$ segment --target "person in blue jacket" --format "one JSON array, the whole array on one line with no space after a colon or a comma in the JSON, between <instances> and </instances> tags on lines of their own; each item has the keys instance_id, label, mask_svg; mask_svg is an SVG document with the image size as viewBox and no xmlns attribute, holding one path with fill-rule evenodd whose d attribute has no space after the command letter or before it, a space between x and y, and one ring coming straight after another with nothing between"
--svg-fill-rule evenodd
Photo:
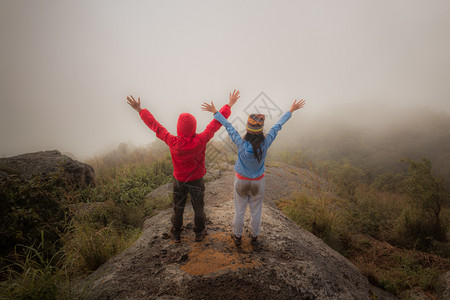
<instances>
[{"instance_id":1,"label":"person in blue jacket","mask_svg":"<svg viewBox=\"0 0 450 300\"><path fill-rule=\"evenodd\" d=\"M258 236L261 230L261 217L263 198L266 183L265 180L265 159L268 149L276 137L283 124L289 120L293 112L301 108L306 104L303 99L299 101L295 100L289 111L285 112L276 124L271 128L265 137L263 132L265 117L263 114L251 114L248 119L246 128L247 132L243 139L233 126L215 107L213 102L209 104L205 102L202 105L202 110L214 113L214 118L222 124L226 129L232 141L237 145L238 151L238 158L235 164L234 168L236 175L234 182L234 191L235 213L232 236L237 247L241 244L244 224L244 217L247 205L247 203L250 207L251 217L251 244L256 245Z\"/></svg>"}]
</instances>

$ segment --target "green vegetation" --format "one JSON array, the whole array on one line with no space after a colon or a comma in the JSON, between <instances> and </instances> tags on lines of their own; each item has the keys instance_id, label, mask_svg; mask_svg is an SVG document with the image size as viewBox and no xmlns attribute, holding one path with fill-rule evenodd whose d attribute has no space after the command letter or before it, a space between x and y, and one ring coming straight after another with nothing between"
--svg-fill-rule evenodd
<instances>
[{"instance_id":1,"label":"green vegetation","mask_svg":"<svg viewBox=\"0 0 450 300\"><path fill-rule=\"evenodd\" d=\"M277 153L276 156L291 164L303 167L307 167L328 179L336 194L329 193L319 190L311 190L306 187L304 191L299 191L290 197L279 201L278 205L292 220L322 239L330 246L344 255L358 266L373 284L400 296L407 289L418 288L429 293L435 293L437 278L450 267L450 248L447 236L449 229L449 191L442 178L432 174L432 166L429 160L415 161L409 159L403 160L409 167L406 172L394 174L390 173L371 178L369 171L353 166L347 161L342 162L332 161L318 161L313 163L302 153L298 151L289 153Z\"/></svg>"},{"instance_id":2,"label":"green vegetation","mask_svg":"<svg viewBox=\"0 0 450 300\"><path fill-rule=\"evenodd\" d=\"M153 214L156 210L166 208L170 205L170 198L151 201L144 197L156 187L171 181L173 171L170 156L167 150L156 145L131 151L122 143L117 149L102 157L95 158L87 162L94 167L96 174L96 186L83 188L60 184L65 181L58 177L42 179L37 177L29 181L22 181L12 178L0 186L0 198L5 199L1 204L1 223L0 250L2 254L0 295L0 299L76 299L80 296L73 293L73 279L93 271L111 257L127 248L140 236L142 224L145 218Z\"/></svg>"},{"instance_id":3,"label":"green vegetation","mask_svg":"<svg viewBox=\"0 0 450 300\"><path fill-rule=\"evenodd\" d=\"M37 246L41 239L41 235L45 233L46 241L50 244L56 243L59 239L60 234L64 231L66 213L65 202L60 200L63 195L61 188L56 184L57 178L51 178L44 180L38 177L34 178L28 182L24 182L14 177L0 185L0 220L0 252L2 257L14 251L15 245L20 244L31 246ZM45 246L48 255L52 255L53 250Z\"/></svg>"},{"instance_id":4,"label":"green vegetation","mask_svg":"<svg viewBox=\"0 0 450 300\"><path fill-rule=\"evenodd\" d=\"M433 176L431 170L431 162L425 159L421 162L416 162L408 159L409 167L407 183L407 191L411 199L411 205L415 210L404 217L404 226L405 230L404 235L411 239L407 245L413 242L421 249L427 249L432 246L433 241L441 242L445 242L448 229L448 221L444 219L445 209L447 208L450 200L450 191L444 185L444 180L439 177Z\"/></svg>"},{"instance_id":5,"label":"green vegetation","mask_svg":"<svg viewBox=\"0 0 450 300\"><path fill-rule=\"evenodd\" d=\"M377 134L339 128L335 126L329 129L313 130L314 136L297 138L293 144L291 136L299 136L281 132L279 140L272 147L268 159L307 169L328 180L330 187L329 192L308 187L279 202L279 207L298 224L315 234L354 263L368 278L371 283L402 297L404 292L414 287L434 296L438 276L450 269L450 245L448 240L450 215L449 200L450 175L448 125L449 115L426 112L422 117L412 118L414 126L393 127L385 134ZM170 205L170 197L149 201L145 196L155 188L171 180L172 166L167 147L159 140L148 147L131 150L124 143L108 154L87 161L96 171L96 186L84 188L63 184L62 178L34 178L26 183L13 176L4 184L0 185L0 268L0 299L77 299L81 296L73 292L74 278L83 277L106 261L132 244L140 236L142 223L145 218ZM206 166L220 171L224 163L234 163L237 154L221 143L211 142L207 149ZM0 169L14 175L14 171L0 165ZM283 143L283 133L290 141ZM430 160L417 160L425 156ZM400 161L405 156L413 158ZM302 142L302 148L298 147L297 142Z\"/></svg>"},{"instance_id":6,"label":"green vegetation","mask_svg":"<svg viewBox=\"0 0 450 300\"><path fill-rule=\"evenodd\" d=\"M41 244L35 248L26 246L19 246L21 255L17 254L14 262L7 266L4 270L7 280L0 282L0 299L74 299L75 295L71 294L68 278L70 277L66 275L68 265L60 263L67 261L61 256L65 254L61 251L56 253L50 258L46 258Z\"/></svg>"},{"instance_id":7,"label":"green vegetation","mask_svg":"<svg viewBox=\"0 0 450 300\"><path fill-rule=\"evenodd\" d=\"M372 112L362 111L362 115L347 115L347 120L339 120L338 114L324 118L316 117L314 121L298 121L298 126L286 126L273 146L269 159L308 169L327 179L335 194L327 194L322 191L305 190L279 202L279 206L295 221L321 238L332 247L343 254L363 271L372 283L403 297L402 292L415 287L432 295L435 291L436 278L449 269L450 247L448 239L449 234L450 142L450 115L443 112L438 113L423 108L419 110L403 110L396 113L394 122L383 114L393 115L389 110L378 115L377 122L370 125L363 118L373 119Z\"/></svg>"}]
</instances>

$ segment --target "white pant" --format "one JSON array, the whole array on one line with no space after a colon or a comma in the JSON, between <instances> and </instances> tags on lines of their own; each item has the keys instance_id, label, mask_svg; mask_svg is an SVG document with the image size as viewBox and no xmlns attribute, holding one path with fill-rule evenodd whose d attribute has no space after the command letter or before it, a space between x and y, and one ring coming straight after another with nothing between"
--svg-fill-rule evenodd
<instances>
[{"instance_id":1,"label":"white pant","mask_svg":"<svg viewBox=\"0 0 450 300\"><path fill-rule=\"evenodd\" d=\"M235 215L233 225L234 236L241 237L243 233L245 211L248 203L250 207L251 219L251 228L252 236L256 237L260 234L261 228L261 217L263 198L266 182L264 177L259 180L242 180L236 177L235 176L234 188Z\"/></svg>"}]
</instances>

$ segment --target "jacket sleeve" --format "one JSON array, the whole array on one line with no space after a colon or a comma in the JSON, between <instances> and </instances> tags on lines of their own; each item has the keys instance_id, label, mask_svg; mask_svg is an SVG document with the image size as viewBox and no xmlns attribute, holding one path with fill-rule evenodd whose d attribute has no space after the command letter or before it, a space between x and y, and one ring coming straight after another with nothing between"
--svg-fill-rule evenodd
<instances>
[{"instance_id":1,"label":"jacket sleeve","mask_svg":"<svg viewBox=\"0 0 450 300\"><path fill-rule=\"evenodd\" d=\"M205 130L201 133L199 134L199 138L206 143L209 141L220 128L222 125L219 121L215 120L212 120L207 126ZM231 112L231 107L228 105L224 105L220 110L220 112L224 117L226 119L230 116Z\"/></svg>"},{"instance_id":2,"label":"jacket sleeve","mask_svg":"<svg viewBox=\"0 0 450 300\"><path fill-rule=\"evenodd\" d=\"M217 112L214 116L215 120L219 121L225 128L227 131L231 139L238 147L242 146L243 142L242 138L230 122L219 112Z\"/></svg>"},{"instance_id":3,"label":"jacket sleeve","mask_svg":"<svg viewBox=\"0 0 450 300\"><path fill-rule=\"evenodd\" d=\"M142 109L139 113L140 117L149 128L156 133L157 138L161 139L163 141L169 146L171 146L173 142L175 137L171 134L170 134L166 128L161 125L147 109Z\"/></svg>"},{"instance_id":4,"label":"jacket sleeve","mask_svg":"<svg viewBox=\"0 0 450 300\"><path fill-rule=\"evenodd\" d=\"M269 131L265 139L265 145L267 148L265 149L269 148L272 143L276 137L278 133L278 131L282 129L282 125L288 121L292 115L293 114L289 111L285 113L284 113L279 120Z\"/></svg>"}]
</instances>

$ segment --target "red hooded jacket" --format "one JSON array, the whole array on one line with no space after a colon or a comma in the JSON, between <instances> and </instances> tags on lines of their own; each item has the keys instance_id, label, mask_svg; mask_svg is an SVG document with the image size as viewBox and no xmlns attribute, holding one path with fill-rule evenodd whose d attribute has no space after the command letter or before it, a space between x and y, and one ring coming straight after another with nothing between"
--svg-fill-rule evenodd
<instances>
[{"instance_id":1,"label":"red hooded jacket","mask_svg":"<svg viewBox=\"0 0 450 300\"><path fill-rule=\"evenodd\" d=\"M205 157L206 145L216 132L220 129L221 125L218 121L214 120L210 122L202 133L196 134L196 129L197 123L195 117L188 113L184 113L180 114L177 124L177 136L170 134L154 117L147 109L142 109L139 114L141 118L148 127L155 132L157 137L166 143L169 147L174 168L174 177L179 181L183 182L192 181L203 177L206 173L205 164ZM229 117L231 113L231 107L225 104L220 111L225 118Z\"/></svg>"}]
</instances>

